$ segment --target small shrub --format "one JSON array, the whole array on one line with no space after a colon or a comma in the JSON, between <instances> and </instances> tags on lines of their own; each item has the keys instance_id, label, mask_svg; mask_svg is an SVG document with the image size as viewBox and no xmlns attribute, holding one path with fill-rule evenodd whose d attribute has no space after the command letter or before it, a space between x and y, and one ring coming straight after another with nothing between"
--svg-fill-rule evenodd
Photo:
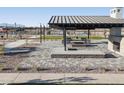
<instances>
[{"instance_id":1,"label":"small shrub","mask_svg":"<svg viewBox=\"0 0 124 93\"><path fill-rule=\"evenodd\" d=\"M50 70L50 68L47 68L37 67L37 71L39 71Z\"/></svg>"},{"instance_id":2,"label":"small shrub","mask_svg":"<svg viewBox=\"0 0 124 93\"><path fill-rule=\"evenodd\" d=\"M31 70L33 68L29 67L18 67L17 69L18 71L22 71Z\"/></svg>"},{"instance_id":3,"label":"small shrub","mask_svg":"<svg viewBox=\"0 0 124 93\"><path fill-rule=\"evenodd\" d=\"M86 67L85 70L88 71L97 70L97 68L93 67Z\"/></svg>"},{"instance_id":4,"label":"small shrub","mask_svg":"<svg viewBox=\"0 0 124 93\"><path fill-rule=\"evenodd\" d=\"M124 71L124 68L118 68L118 71Z\"/></svg>"},{"instance_id":5,"label":"small shrub","mask_svg":"<svg viewBox=\"0 0 124 93\"><path fill-rule=\"evenodd\" d=\"M14 70L14 68L12 67L4 67L0 70L5 71L10 70Z\"/></svg>"}]
</instances>

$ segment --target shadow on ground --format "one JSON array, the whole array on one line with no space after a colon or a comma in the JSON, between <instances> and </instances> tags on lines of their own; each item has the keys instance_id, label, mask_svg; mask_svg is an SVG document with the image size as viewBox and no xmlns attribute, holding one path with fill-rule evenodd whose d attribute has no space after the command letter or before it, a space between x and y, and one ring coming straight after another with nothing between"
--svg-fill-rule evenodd
<instances>
[{"instance_id":1,"label":"shadow on ground","mask_svg":"<svg viewBox=\"0 0 124 93\"><path fill-rule=\"evenodd\" d=\"M26 82L22 83L11 83L7 85L73 85L80 84L84 84L89 81L98 80L90 77L66 77L64 78L56 79L44 80L38 79L30 80Z\"/></svg>"},{"instance_id":2,"label":"shadow on ground","mask_svg":"<svg viewBox=\"0 0 124 93\"><path fill-rule=\"evenodd\" d=\"M118 58L112 54L108 53L110 54L105 54L105 58Z\"/></svg>"},{"instance_id":3,"label":"shadow on ground","mask_svg":"<svg viewBox=\"0 0 124 93\"><path fill-rule=\"evenodd\" d=\"M94 44L108 44L108 42L106 41L100 41L102 42L91 43Z\"/></svg>"},{"instance_id":4,"label":"shadow on ground","mask_svg":"<svg viewBox=\"0 0 124 93\"><path fill-rule=\"evenodd\" d=\"M7 55L11 55L20 54L29 53L33 51L36 51L36 47L28 47L30 48L24 47L20 47L22 48L5 48L5 50L4 54Z\"/></svg>"}]
</instances>

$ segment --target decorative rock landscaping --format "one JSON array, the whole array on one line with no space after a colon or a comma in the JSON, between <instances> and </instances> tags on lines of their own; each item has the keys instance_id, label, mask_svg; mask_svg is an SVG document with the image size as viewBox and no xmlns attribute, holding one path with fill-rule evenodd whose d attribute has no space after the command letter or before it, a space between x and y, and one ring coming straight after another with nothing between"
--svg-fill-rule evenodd
<instances>
[{"instance_id":1,"label":"decorative rock landscaping","mask_svg":"<svg viewBox=\"0 0 124 93\"><path fill-rule=\"evenodd\" d=\"M92 40L92 42L97 43L97 46L84 48L82 48L88 51L97 49L96 50L104 51L103 52L108 54L112 54L112 56L107 58L51 58L51 53L53 48L58 47L62 47L61 41L48 41L44 42L41 44L36 46L37 48L33 51L29 53L25 54L19 54L11 56L8 56L8 60L5 64L4 66L6 67L7 63L9 65L11 65L16 68L11 72L19 72L17 71L26 72L45 72L52 73L50 72L57 73L117 73L124 72L124 57L122 57L119 55L114 53L107 50L107 45L106 41L100 41ZM13 63L12 61L13 59ZM4 59L3 60L4 62ZM1 71L2 73L2 70Z\"/></svg>"}]
</instances>

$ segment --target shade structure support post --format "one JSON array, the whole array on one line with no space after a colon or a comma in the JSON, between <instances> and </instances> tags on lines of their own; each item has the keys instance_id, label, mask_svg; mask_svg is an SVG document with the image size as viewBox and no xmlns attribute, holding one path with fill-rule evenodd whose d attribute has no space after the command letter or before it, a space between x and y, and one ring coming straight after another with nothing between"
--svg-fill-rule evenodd
<instances>
[{"instance_id":1,"label":"shade structure support post","mask_svg":"<svg viewBox=\"0 0 124 93\"><path fill-rule=\"evenodd\" d=\"M45 25L43 28L43 37L45 43Z\"/></svg>"},{"instance_id":2,"label":"shade structure support post","mask_svg":"<svg viewBox=\"0 0 124 93\"><path fill-rule=\"evenodd\" d=\"M88 40L90 37L90 29L88 29Z\"/></svg>"},{"instance_id":3,"label":"shade structure support post","mask_svg":"<svg viewBox=\"0 0 124 93\"><path fill-rule=\"evenodd\" d=\"M67 50L66 47L66 30L67 29L63 28L63 37L64 41L63 39L64 43L63 41L64 45L64 50L66 51Z\"/></svg>"},{"instance_id":4,"label":"shade structure support post","mask_svg":"<svg viewBox=\"0 0 124 93\"><path fill-rule=\"evenodd\" d=\"M16 22L13 24L15 25L14 30L14 35L18 36L17 35L17 29ZM18 38L15 37L14 39L16 40Z\"/></svg>"},{"instance_id":5,"label":"shade structure support post","mask_svg":"<svg viewBox=\"0 0 124 93\"><path fill-rule=\"evenodd\" d=\"M40 43L42 43L42 25L40 23Z\"/></svg>"},{"instance_id":6,"label":"shade structure support post","mask_svg":"<svg viewBox=\"0 0 124 93\"><path fill-rule=\"evenodd\" d=\"M8 40L8 28L6 23L6 37Z\"/></svg>"}]
</instances>

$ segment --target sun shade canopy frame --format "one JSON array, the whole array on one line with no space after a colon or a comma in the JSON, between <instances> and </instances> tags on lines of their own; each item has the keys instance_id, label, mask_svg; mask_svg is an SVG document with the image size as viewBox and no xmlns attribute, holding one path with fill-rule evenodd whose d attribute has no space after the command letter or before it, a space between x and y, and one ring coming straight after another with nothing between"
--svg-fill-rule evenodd
<instances>
[{"instance_id":1,"label":"sun shade canopy frame","mask_svg":"<svg viewBox=\"0 0 124 93\"><path fill-rule=\"evenodd\" d=\"M101 28L105 28L120 27L124 27L124 19L117 19L107 16L52 16L48 24L49 24L50 27L55 28L63 28L63 27L68 30L75 29L90 29Z\"/></svg>"}]
</instances>

